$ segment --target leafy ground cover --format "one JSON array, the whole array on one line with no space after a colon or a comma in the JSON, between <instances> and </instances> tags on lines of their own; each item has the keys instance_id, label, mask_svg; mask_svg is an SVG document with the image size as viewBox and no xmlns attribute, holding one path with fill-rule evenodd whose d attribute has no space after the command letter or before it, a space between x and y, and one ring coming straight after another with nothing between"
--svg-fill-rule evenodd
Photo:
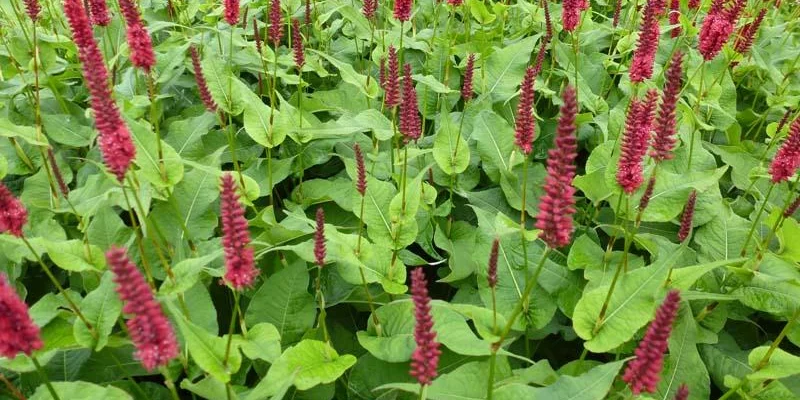
<instances>
[{"instance_id":1,"label":"leafy ground cover","mask_svg":"<svg viewBox=\"0 0 800 400\"><path fill-rule=\"evenodd\" d=\"M0 0L0 397L12 399L549 399L800 399L800 254L797 182L800 163L800 55L799 6L786 0L513 1L239 0Z\"/></svg>"}]
</instances>

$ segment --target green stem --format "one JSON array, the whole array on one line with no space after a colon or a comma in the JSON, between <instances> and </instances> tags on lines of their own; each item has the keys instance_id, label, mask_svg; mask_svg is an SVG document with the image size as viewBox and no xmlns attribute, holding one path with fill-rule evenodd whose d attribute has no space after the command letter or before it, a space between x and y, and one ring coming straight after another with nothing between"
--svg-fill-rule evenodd
<instances>
[{"instance_id":1,"label":"green stem","mask_svg":"<svg viewBox=\"0 0 800 400\"><path fill-rule=\"evenodd\" d=\"M427 385L421 385L421 387L419 393L419 400L426 400L427 396Z\"/></svg>"},{"instance_id":2,"label":"green stem","mask_svg":"<svg viewBox=\"0 0 800 400\"><path fill-rule=\"evenodd\" d=\"M696 112L701 103L704 92L704 79L705 75L704 71L705 69L706 61L704 60L699 68L700 74L700 85L697 100L693 108ZM687 164L687 170L691 171L692 159L695 143L695 135L698 129L695 127L693 127L690 139L689 150L689 154ZM689 87L688 82L691 81L687 81L686 87Z\"/></svg>"},{"instance_id":3,"label":"green stem","mask_svg":"<svg viewBox=\"0 0 800 400\"><path fill-rule=\"evenodd\" d=\"M319 304L320 310L318 320L318 326L323 332L323 338L326 343L330 343L329 335L327 330L326 319L326 312L324 296L322 292L321 284L322 266L318 266L318 272L315 284L315 288L317 296L319 300Z\"/></svg>"},{"instance_id":4,"label":"green stem","mask_svg":"<svg viewBox=\"0 0 800 400\"><path fill-rule=\"evenodd\" d=\"M548 247L546 247L543 252L541 258L533 276L528 280L522 296L515 306L499 339L493 345L493 352L497 352L504 341L512 329L514 324L523 311L523 305L528 302L531 292L536 286L538 278L542 271L547 259L548 254L552 250Z\"/></svg>"},{"instance_id":5,"label":"green stem","mask_svg":"<svg viewBox=\"0 0 800 400\"><path fill-rule=\"evenodd\" d=\"M31 354L30 358L36 369L41 376L44 381L44 383L54 400L61 400L54 388L49 378L39 362L35 355Z\"/></svg>"},{"instance_id":6,"label":"green stem","mask_svg":"<svg viewBox=\"0 0 800 400\"><path fill-rule=\"evenodd\" d=\"M173 400L180 400L180 397L170 375L168 368L162 366L162 374L165 379L165 384L169 390L171 394Z\"/></svg>"},{"instance_id":7,"label":"green stem","mask_svg":"<svg viewBox=\"0 0 800 400\"><path fill-rule=\"evenodd\" d=\"M239 292L232 288L234 299L234 304L231 315L229 324L228 335L228 339L226 344L226 348L223 360L223 365L227 368L231 350L232 345L232 341L239 309Z\"/></svg>"},{"instance_id":8,"label":"green stem","mask_svg":"<svg viewBox=\"0 0 800 400\"><path fill-rule=\"evenodd\" d=\"M771 182L768 190L765 196L764 200L757 213L752 223L751 228L748 233L742 248L740 252L741 256L745 256L747 252L747 247L757 227L760 223L759 221L761 216L764 211L769 200L769 198L776 184Z\"/></svg>"},{"instance_id":9,"label":"green stem","mask_svg":"<svg viewBox=\"0 0 800 400\"><path fill-rule=\"evenodd\" d=\"M493 400L493 394L495 375L496 366L497 352L492 350L489 361L489 367L487 387L486 400Z\"/></svg>"}]
</instances>

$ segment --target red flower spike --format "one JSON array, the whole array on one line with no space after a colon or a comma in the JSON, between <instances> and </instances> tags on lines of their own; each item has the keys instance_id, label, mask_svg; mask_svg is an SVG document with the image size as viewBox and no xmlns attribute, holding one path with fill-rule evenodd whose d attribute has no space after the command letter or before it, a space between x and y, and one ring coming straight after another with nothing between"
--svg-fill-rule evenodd
<instances>
[{"instance_id":1,"label":"red flower spike","mask_svg":"<svg viewBox=\"0 0 800 400\"><path fill-rule=\"evenodd\" d=\"M676 27L674 27L671 32L671 37L674 38L678 37L682 31L680 26L675 26L680 23L680 0L670 0L669 24Z\"/></svg>"},{"instance_id":2,"label":"red flower spike","mask_svg":"<svg viewBox=\"0 0 800 400\"><path fill-rule=\"evenodd\" d=\"M48 148L47 154L48 158L53 174L56 179L60 191L65 198L67 198L69 193L69 189L64 179L60 169L58 165L52 148Z\"/></svg>"},{"instance_id":3,"label":"red flower spike","mask_svg":"<svg viewBox=\"0 0 800 400\"><path fill-rule=\"evenodd\" d=\"M777 152L770 166L769 171L772 177L772 183L778 183L787 180L794 175L800 165L800 117L792 123L789 129L788 137L787 138Z\"/></svg>"},{"instance_id":4,"label":"red flower spike","mask_svg":"<svg viewBox=\"0 0 800 400\"><path fill-rule=\"evenodd\" d=\"M365 17L370 20L374 18L377 10L378 5L377 0L364 0L362 12Z\"/></svg>"},{"instance_id":5,"label":"red flower spike","mask_svg":"<svg viewBox=\"0 0 800 400\"><path fill-rule=\"evenodd\" d=\"M356 188L359 194L363 197L365 195L367 188L366 171L364 157L360 145L355 142L354 149L356 164L357 175Z\"/></svg>"},{"instance_id":6,"label":"red flower spike","mask_svg":"<svg viewBox=\"0 0 800 400\"><path fill-rule=\"evenodd\" d=\"M434 329L434 324L431 314L430 297L428 292L425 274L422 268L417 268L411 271L411 291L416 323L414 334L416 346L411 358L411 364L410 375L416 378L421 385L430 385L437 374L438 363L441 353Z\"/></svg>"},{"instance_id":7,"label":"red flower spike","mask_svg":"<svg viewBox=\"0 0 800 400\"><path fill-rule=\"evenodd\" d=\"M459 6L463 4L463 0L447 0L448 4L454 7L455 7Z\"/></svg>"},{"instance_id":8,"label":"red flower spike","mask_svg":"<svg viewBox=\"0 0 800 400\"><path fill-rule=\"evenodd\" d=\"M0 181L0 234L5 233L9 233L18 237L22 237L23 233L22 229L27 222L28 218L27 210L22 202L14 196L10 190Z\"/></svg>"},{"instance_id":9,"label":"red flower spike","mask_svg":"<svg viewBox=\"0 0 800 400\"><path fill-rule=\"evenodd\" d=\"M797 210L800 205L800 196L798 196L784 211L782 215L783 215L784 218L788 218L792 216Z\"/></svg>"},{"instance_id":10,"label":"red flower spike","mask_svg":"<svg viewBox=\"0 0 800 400\"><path fill-rule=\"evenodd\" d=\"M688 3L688 8L694 10L699 8L700 4L700 0L689 0Z\"/></svg>"},{"instance_id":11,"label":"red flower spike","mask_svg":"<svg viewBox=\"0 0 800 400\"><path fill-rule=\"evenodd\" d=\"M399 129L404 138L405 143L412 141L417 141L421 135L421 122L418 109L417 93L411 75L411 68L410 64L404 64L403 95L400 107L400 116Z\"/></svg>"},{"instance_id":12,"label":"red flower spike","mask_svg":"<svg viewBox=\"0 0 800 400\"><path fill-rule=\"evenodd\" d=\"M461 91L461 96L465 103L471 100L473 96L473 86L474 66L475 56L474 54L470 54L467 59L467 62L465 67L462 86Z\"/></svg>"},{"instance_id":13,"label":"red flower spike","mask_svg":"<svg viewBox=\"0 0 800 400\"><path fill-rule=\"evenodd\" d=\"M706 61L714 59L719 53L733 32L737 23L742 10L746 4L746 0L736 0L730 8L725 8L723 0L715 0L712 5L704 21L699 34L699 42L698 49Z\"/></svg>"},{"instance_id":14,"label":"red flower spike","mask_svg":"<svg viewBox=\"0 0 800 400\"><path fill-rule=\"evenodd\" d=\"M563 29L568 32L574 31L580 21L580 13L585 7L585 0L564 0L562 4L562 21Z\"/></svg>"},{"instance_id":15,"label":"red flower spike","mask_svg":"<svg viewBox=\"0 0 800 400\"><path fill-rule=\"evenodd\" d=\"M189 48L195 79L201 99L207 110L213 113L217 112L217 106L210 92L204 75L202 69L199 55L195 47L193 46Z\"/></svg>"},{"instance_id":16,"label":"red flower spike","mask_svg":"<svg viewBox=\"0 0 800 400\"><path fill-rule=\"evenodd\" d=\"M676 290L671 290L659 308L644 337L635 351L636 358L628 363L623 379L631 388L634 396L644 392L655 393L660 377L660 373L663 367L664 353L667 349L673 323L677 315L680 301L680 293Z\"/></svg>"},{"instance_id":17,"label":"red flower spike","mask_svg":"<svg viewBox=\"0 0 800 400\"><path fill-rule=\"evenodd\" d=\"M676 132L676 107L682 86L682 72L683 52L676 51L666 72L665 84L662 101L659 107L654 127L655 133L653 140L653 148L650 154L656 163L673 158L673 150L676 142L675 138Z\"/></svg>"},{"instance_id":18,"label":"red flower spike","mask_svg":"<svg viewBox=\"0 0 800 400\"><path fill-rule=\"evenodd\" d=\"M697 194L695 189L689 195L688 199L683 211L681 219L681 223L680 228L678 234L678 238L679 242L684 242L688 237L692 229L693 215L695 210L696 198Z\"/></svg>"},{"instance_id":19,"label":"red flower spike","mask_svg":"<svg viewBox=\"0 0 800 400\"><path fill-rule=\"evenodd\" d=\"M499 239L495 238L492 244L490 255L488 263L487 275L487 279L488 287L495 288L497 284L498 279L497 274L497 267L499 247Z\"/></svg>"},{"instance_id":20,"label":"red flower spike","mask_svg":"<svg viewBox=\"0 0 800 400\"><path fill-rule=\"evenodd\" d=\"M622 140L616 180L626 194L631 194L643 184L643 168L642 164L649 145L655 108L658 98L658 92L651 88L648 92L645 101L633 100L627 117L625 130Z\"/></svg>"},{"instance_id":21,"label":"red flower spike","mask_svg":"<svg viewBox=\"0 0 800 400\"><path fill-rule=\"evenodd\" d=\"M653 64L658 47L660 34L659 29L659 18L664 10L664 0L650 0L645 7L643 20L640 31L636 49L634 53L629 72L630 78L632 82L641 82L652 77L653 68Z\"/></svg>"},{"instance_id":22,"label":"red flower spike","mask_svg":"<svg viewBox=\"0 0 800 400\"><path fill-rule=\"evenodd\" d=\"M107 70L102 55L94 38L92 28L81 0L64 0L64 11L69 22L82 66L83 75L91 97L91 106L94 112L96 129L100 132L99 144L104 160L108 168L117 178L121 183L135 156L135 148L128 129L112 97Z\"/></svg>"},{"instance_id":23,"label":"red flower spike","mask_svg":"<svg viewBox=\"0 0 800 400\"><path fill-rule=\"evenodd\" d=\"M326 249L326 244L324 230L324 225L325 219L323 207L318 207L316 211L316 227L314 237L314 250L315 262L320 268L325 265Z\"/></svg>"},{"instance_id":24,"label":"red flower spike","mask_svg":"<svg viewBox=\"0 0 800 400\"><path fill-rule=\"evenodd\" d=\"M107 0L87 0L88 6L88 10L91 20L91 24L99 26L106 26L110 23L111 19L106 1Z\"/></svg>"},{"instance_id":25,"label":"red flower spike","mask_svg":"<svg viewBox=\"0 0 800 400\"><path fill-rule=\"evenodd\" d=\"M240 5L238 0L224 0L224 19L229 25L234 26L239 23L240 11Z\"/></svg>"},{"instance_id":26,"label":"red flower spike","mask_svg":"<svg viewBox=\"0 0 800 400\"><path fill-rule=\"evenodd\" d=\"M534 83L536 72L535 67L528 67L520 87L521 92L517 110L515 129L515 145L527 156L532 152L535 133L535 125L533 113L534 95Z\"/></svg>"},{"instance_id":27,"label":"red flower spike","mask_svg":"<svg viewBox=\"0 0 800 400\"><path fill-rule=\"evenodd\" d=\"M793 109L792 108L788 108L779 122L776 129L776 134L778 134L782 131L783 127L787 124L790 117L793 113Z\"/></svg>"},{"instance_id":28,"label":"red flower spike","mask_svg":"<svg viewBox=\"0 0 800 400\"><path fill-rule=\"evenodd\" d=\"M259 31L257 23L257 19L253 18L253 32L256 49L258 54L261 55L262 53L262 40L261 35Z\"/></svg>"},{"instance_id":29,"label":"red flower spike","mask_svg":"<svg viewBox=\"0 0 800 400\"><path fill-rule=\"evenodd\" d=\"M552 21L549 9L549 2L545 1L544 0L543 4L545 19L545 42L549 43L553 36L553 32Z\"/></svg>"},{"instance_id":30,"label":"red flower spike","mask_svg":"<svg viewBox=\"0 0 800 400\"><path fill-rule=\"evenodd\" d=\"M413 0L395 0L393 14L396 19L403 22L410 20L411 13Z\"/></svg>"},{"instance_id":31,"label":"red flower spike","mask_svg":"<svg viewBox=\"0 0 800 400\"><path fill-rule=\"evenodd\" d=\"M41 11L41 7L38 0L24 0L25 12L34 23L38 20L39 15Z\"/></svg>"},{"instance_id":32,"label":"red flower spike","mask_svg":"<svg viewBox=\"0 0 800 400\"><path fill-rule=\"evenodd\" d=\"M542 4L544 5L545 21L545 34L540 43L540 45L535 62L534 67L534 75L538 76L542 69L547 47L552 39L553 32L552 27L551 19L549 10L548 1L546 1Z\"/></svg>"},{"instance_id":33,"label":"red flower spike","mask_svg":"<svg viewBox=\"0 0 800 400\"><path fill-rule=\"evenodd\" d=\"M13 359L20 353L30 356L32 352L43 347L39 328L30 317L28 307L8 281L5 274L0 274L0 356Z\"/></svg>"},{"instance_id":34,"label":"red flower spike","mask_svg":"<svg viewBox=\"0 0 800 400\"><path fill-rule=\"evenodd\" d=\"M387 77L386 74L386 59L382 56L379 62L379 81L380 87L386 90Z\"/></svg>"},{"instance_id":35,"label":"red flower spike","mask_svg":"<svg viewBox=\"0 0 800 400\"><path fill-rule=\"evenodd\" d=\"M388 49L388 76L385 85L385 95L384 99L386 107L390 108L398 106L400 103L400 88L399 67L399 63L397 53L394 47L390 45Z\"/></svg>"},{"instance_id":36,"label":"red flower spike","mask_svg":"<svg viewBox=\"0 0 800 400\"><path fill-rule=\"evenodd\" d=\"M269 14L270 25L268 31L268 37L270 41L276 49L282 38L283 34L283 19L280 0L272 0L270 7Z\"/></svg>"},{"instance_id":37,"label":"red flower spike","mask_svg":"<svg viewBox=\"0 0 800 400\"><path fill-rule=\"evenodd\" d=\"M136 349L135 355L146 370L151 371L159 367L167 366L170 361L178 357L179 353L179 346L172 326L156 299L142 274L127 256L124 248L112 246L106 254L106 259L110 269L113 273L117 293L124 304L123 312L132 316L126 323L131 339Z\"/></svg>"},{"instance_id":38,"label":"red flower spike","mask_svg":"<svg viewBox=\"0 0 800 400\"><path fill-rule=\"evenodd\" d=\"M304 24L307 25L311 24L312 16L312 10L311 1L309 0L305 0Z\"/></svg>"},{"instance_id":39,"label":"red flower spike","mask_svg":"<svg viewBox=\"0 0 800 400\"><path fill-rule=\"evenodd\" d=\"M639 212L643 212L648 206L653 194L656 181L655 174L649 180L645 190L640 200L639 207Z\"/></svg>"},{"instance_id":40,"label":"red flower spike","mask_svg":"<svg viewBox=\"0 0 800 400\"><path fill-rule=\"evenodd\" d=\"M235 289L240 291L253 284L260 271L255 266L253 249L249 246L250 242L250 234L248 228L248 222L245 216L245 210L239 202L239 196L236 192L237 186L232 174L226 173L222 178L220 202L223 237L222 242L224 251L226 271L223 280Z\"/></svg>"},{"instance_id":41,"label":"red flower spike","mask_svg":"<svg viewBox=\"0 0 800 400\"><path fill-rule=\"evenodd\" d=\"M674 400L688 400L689 398L689 390L686 384L681 384L676 392L675 397L674 395Z\"/></svg>"},{"instance_id":42,"label":"red flower spike","mask_svg":"<svg viewBox=\"0 0 800 400\"><path fill-rule=\"evenodd\" d=\"M133 0L119 0L119 5L126 24L126 32L127 42L130 49L130 55L131 63L135 66L149 72L155 64L155 56L150 35L144 26L138 9Z\"/></svg>"},{"instance_id":43,"label":"red flower spike","mask_svg":"<svg viewBox=\"0 0 800 400\"><path fill-rule=\"evenodd\" d=\"M554 148L549 151L547 163L547 176L544 186L545 194L541 197L537 219L536 227L542 230L539 236L549 247L554 249L566 246L570 242L573 229L573 220L572 216L575 212L574 188L572 182L576 172L575 159L577 155L576 124L576 117L578 108L575 89L568 85L563 94L563 103L560 110Z\"/></svg>"},{"instance_id":44,"label":"red flower spike","mask_svg":"<svg viewBox=\"0 0 800 400\"><path fill-rule=\"evenodd\" d=\"M743 55L748 53L753 44L756 35L764 19L767 9L763 8L759 13L757 17L751 22L742 27L735 41L734 46L735 51Z\"/></svg>"},{"instance_id":45,"label":"red flower spike","mask_svg":"<svg viewBox=\"0 0 800 400\"><path fill-rule=\"evenodd\" d=\"M622 0L617 0L615 3L615 7L614 9L612 27L615 28L618 26L622 5Z\"/></svg>"},{"instance_id":46,"label":"red flower spike","mask_svg":"<svg viewBox=\"0 0 800 400\"><path fill-rule=\"evenodd\" d=\"M296 19L292 19L292 39L293 55L296 67L300 72L305 62L305 60L303 41L301 34L299 21Z\"/></svg>"}]
</instances>

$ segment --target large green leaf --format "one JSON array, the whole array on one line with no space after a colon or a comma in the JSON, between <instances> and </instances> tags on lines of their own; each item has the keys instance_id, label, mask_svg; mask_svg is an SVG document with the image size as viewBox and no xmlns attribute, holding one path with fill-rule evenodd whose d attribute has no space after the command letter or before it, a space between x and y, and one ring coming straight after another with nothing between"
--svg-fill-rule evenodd
<instances>
[{"instance_id":1,"label":"large green leaf","mask_svg":"<svg viewBox=\"0 0 800 400\"><path fill-rule=\"evenodd\" d=\"M501 400L508 400L524 398L534 400L602 400L606 397L616 376L617 376L625 361L623 360L605 364L595 367L585 374L575 377L564 375L551 385L541 388L536 388L519 384L512 384L499 387L495 391L495 398Z\"/></svg>"},{"instance_id":2,"label":"large green leaf","mask_svg":"<svg viewBox=\"0 0 800 400\"><path fill-rule=\"evenodd\" d=\"M106 271L101 280L100 285L86 296L80 304L80 308L83 314L93 327L98 337L94 339L85 324L78 318L74 323L74 333L76 340L80 345L99 351L103 349L108 342L108 338L114 327L122 311L122 304L115 290L115 285L112 279L113 275L110 271Z\"/></svg>"},{"instance_id":3,"label":"large green leaf","mask_svg":"<svg viewBox=\"0 0 800 400\"><path fill-rule=\"evenodd\" d=\"M529 37L497 50L488 58L485 65L476 75L485 75L485 87L477 87L476 91L489 98L493 103L500 102L506 102L516 94L523 77L536 41L534 37Z\"/></svg>"},{"instance_id":4,"label":"large green leaf","mask_svg":"<svg viewBox=\"0 0 800 400\"><path fill-rule=\"evenodd\" d=\"M483 110L472 119L473 131L470 137L475 140L478 152L482 162L482 166L484 171L494 182L498 182L501 174L511 170L510 160L511 154L514 148L513 129L507 121L497 114L489 110Z\"/></svg>"},{"instance_id":5,"label":"large green leaf","mask_svg":"<svg viewBox=\"0 0 800 400\"><path fill-rule=\"evenodd\" d=\"M242 357L239 351L238 346L232 345L226 362L225 356L227 343L227 339L213 335L201 327L185 319L173 305L173 314L188 348L189 353L194 361L199 367L219 381L226 383L230 381L232 374L238 371L242 361Z\"/></svg>"},{"instance_id":6,"label":"large green leaf","mask_svg":"<svg viewBox=\"0 0 800 400\"><path fill-rule=\"evenodd\" d=\"M130 128L137 152L135 161L147 181L158 187L170 187L178 183L183 178L184 172L184 167L180 157L174 149L168 144L162 140L161 143L162 158L159 158L158 146L156 141L158 140L155 134L150 127L138 122L128 119L127 122Z\"/></svg>"},{"instance_id":7,"label":"large green leaf","mask_svg":"<svg viewBox=\"0 0 800 400\"><path fill-rule=\"evenodd\" d=\"M470 152L466 142L463 137L461 132L462 128L455 118L464 118L463 114L457 115L448 113L443 104L440 115L437 133L434 141L433 156L438 166L448 175L459 174L465 171L470 162Z\"/></svg>"},{"instance_id":8,"label":"large green leaf","mask_svg":"<svg viewBox=\"0 0 800 400\"><path fill-rule=\"evenodd\" d=\"M351 64L342 61L326 53L312 49L308 49L313 53L323 58L335 66L338 70L343 81L357 87L362 94L370 98L375 98L379 92L378 84L375 79L370 79L368 83L367 76L357 73Z\"/></svg>"},{"instance_id":9,"label":"large green leaf","mask_svg":"<svg viewBox=\"0 0 800 400\"><path fill-rule=\"evenodd\" d=\"M133 397L124 391L113 386L101 386L86 382L52 382L52 385L60 399L83 400L99 399L110 400L133 400ZM47 389L45 385L41 385L28 400L55 400Z\"/></svg>"},{"instance_id":10,"label":"large green leaf","mask_svg":"<svg viewBox=\"0 0 800 400\"><path fill-rule=\"evenodd\" d=\"M691 394L700 398L710 398L710 377L697 348L697 324L687 302L684 302L674 323L672 332L669 339L669 354L666 358L658 387L654 397L663 400L672 400L681 384L686 384Z\"/></svg>"},{"instance_id":11,"label":"large green leaf","mask_svg":"<svg viewBox=\"0 0 800 400\"><path fill-rule=\"evenodd\" d=\"M769 346L762 346L754 349L750 352L748 359L749 365L756 371L747 376L748 378L759 381L769 379L778 379L800 374L800 357L778 348L774 349L767 362L762 365L761 363L769 350Z\"/></svg>"},{"instance_id":12,"label":"large green leaf","mask_svg":"<svg viewBox=\"0 0 800 400\"><path fill-rule=\"evenodd\" d=\"M264 322L274 325L278 330L283 343L288 344L297 342L304 333L313 326L316 314L316 307L313 296L308 292L309 278L303 263L295 263L271 276L266 281L255 293L245 314L246 325L252 326Z\"/></svg>"}]
</instances>

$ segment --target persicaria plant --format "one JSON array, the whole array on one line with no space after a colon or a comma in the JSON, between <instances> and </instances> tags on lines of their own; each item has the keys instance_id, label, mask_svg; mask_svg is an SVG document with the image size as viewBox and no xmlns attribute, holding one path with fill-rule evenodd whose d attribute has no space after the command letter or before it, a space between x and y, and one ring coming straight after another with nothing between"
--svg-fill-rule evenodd
<instances>
[{"instance_id":1,"label":"persicaria plant","mask_svg":"<svg viewBox=\"0 0 800 400\"><path fill-rule=\"evenodd\" d=\"M800 398L800 222L800 10L793 1L742 0L542 1L212 0L0 0L0 399L72 399L149 400L386 399L785 400Z\"/></svg>"}]
</instances>

